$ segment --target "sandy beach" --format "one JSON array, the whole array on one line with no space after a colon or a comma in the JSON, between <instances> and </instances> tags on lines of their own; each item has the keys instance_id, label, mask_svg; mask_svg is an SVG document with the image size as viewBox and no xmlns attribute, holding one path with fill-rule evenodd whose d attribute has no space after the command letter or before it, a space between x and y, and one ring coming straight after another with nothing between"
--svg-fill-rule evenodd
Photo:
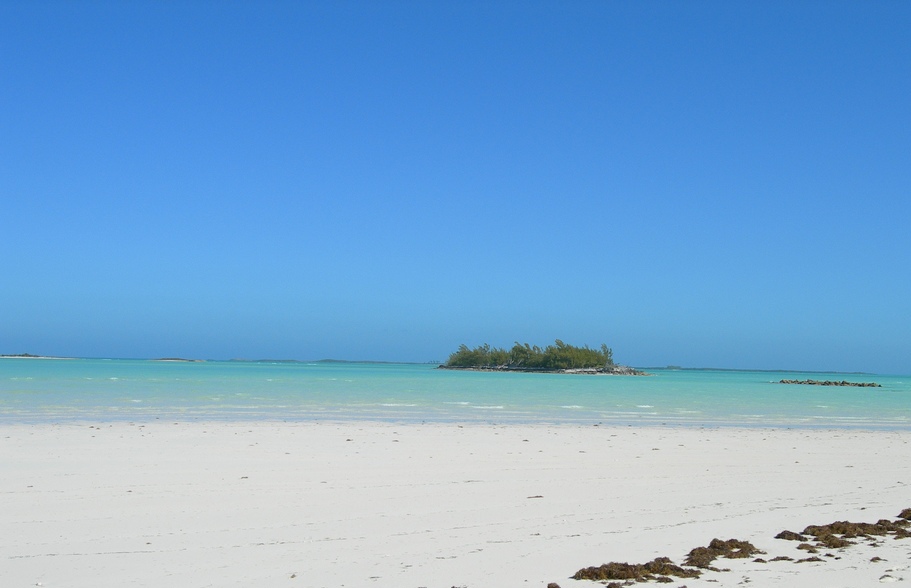
<instances>
[{"instance_id":1,"label":"sandy beach","mask_svg":"<svg viewBox=\"0 0 911 588\"><path fill-rule=\"evenodd\" d=\"M707 545L713 538L746 540L765 552L762 559L717 560L715 565L731 571L706 572L699 578L675 578L672 586L867 586L888 582L911 583L911 539L881 538L838 549L820 549L817 562L794 563L810 555L775 534L840 520L867 522L894 518L911 505L911 431L891 431L448 424L415 425L363 422L325 423L148 422L0 426L0 579L3 586L87 587L164 586L440 587L601 586L593 581L570 579L579 568L614 562L644 563L663 555L680 564L692 548Z\"/></svg>"}]
</instances>

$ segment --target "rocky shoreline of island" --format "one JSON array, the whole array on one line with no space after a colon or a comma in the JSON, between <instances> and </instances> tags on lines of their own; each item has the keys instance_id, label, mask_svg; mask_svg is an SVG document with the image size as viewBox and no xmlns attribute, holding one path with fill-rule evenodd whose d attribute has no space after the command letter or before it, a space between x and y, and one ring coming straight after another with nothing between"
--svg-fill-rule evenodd
<instances>
[{"instance_id":1,"label":"rocky shoreline of island","mask_svg":"<svg viewBox=\"0 0 911 588\"><path fill-rule=\"evenodd\" d=\"M608 367L590 368L562 368L558 369L527 367L520 367L504 365L496 366L454 366L442 364L436 368L439 369L461 371L494 372L544 373L549 374L607 375L617 375L648 376L653 374L628 366L616 365Z\"/></svg>"}]
</instances>

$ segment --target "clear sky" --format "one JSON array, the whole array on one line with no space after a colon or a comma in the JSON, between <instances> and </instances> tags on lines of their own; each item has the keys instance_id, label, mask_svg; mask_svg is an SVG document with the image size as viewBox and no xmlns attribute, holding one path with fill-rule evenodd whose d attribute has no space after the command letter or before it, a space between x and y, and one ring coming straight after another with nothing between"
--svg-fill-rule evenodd
<instances>
[{"instance_id":1,"label":"clear sky","mask_svg":"<svg viewBox=\"0 0 911 588\"><path fill-rule=\"evenodd\" d=\"M911 2L881 2L472 2L56 2L0 1L0 352L105 357L151 357L442 360L461 343L609 344L617 360L631 365L911 372Z\"/></svg>"}]
</instances>

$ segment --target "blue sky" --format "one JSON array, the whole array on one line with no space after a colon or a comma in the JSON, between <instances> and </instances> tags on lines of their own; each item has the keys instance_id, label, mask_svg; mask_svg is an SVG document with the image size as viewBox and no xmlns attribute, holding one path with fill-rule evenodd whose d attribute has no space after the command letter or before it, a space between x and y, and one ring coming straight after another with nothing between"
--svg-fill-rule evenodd
<instances>
[{"instance_id":1,"label":"blue sky","mask_svg":"<svg viewBox=\"0 0 911 588\"><path fill-rule=\"evenodd\" d=\"M509 346L515 341L611 345L618 361L643 366L824 369L911 374L911 4L903 2L22 2L0 2L0 352L107 357L156 357L441 360L461 343Z\"/></svg>"}]
</instances>

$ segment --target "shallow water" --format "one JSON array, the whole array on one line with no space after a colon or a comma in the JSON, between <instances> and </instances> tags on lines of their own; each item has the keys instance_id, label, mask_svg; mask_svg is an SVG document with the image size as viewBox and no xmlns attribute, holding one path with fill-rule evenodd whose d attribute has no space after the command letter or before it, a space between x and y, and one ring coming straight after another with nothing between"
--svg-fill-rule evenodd
<instances>
[{"instance_id":1,"label":"shallow water","mask_svg":"<svg viewBox=\"0 0 911 588\"><path fill-rule=\"evenodd\" d=\"M906 428L911 426L911 377L787 372L649 369L650 377L471 372L439 370L432 365L359 363L165 362L144 360L54 359L1 359L0 364L0 422L33 422L178 419L211 420L363 420L521 423L642 424L825 427L852 428ZM882 388L832 387L777 384L780 379L876 381Z\"/></svg>"}]
</instances>

